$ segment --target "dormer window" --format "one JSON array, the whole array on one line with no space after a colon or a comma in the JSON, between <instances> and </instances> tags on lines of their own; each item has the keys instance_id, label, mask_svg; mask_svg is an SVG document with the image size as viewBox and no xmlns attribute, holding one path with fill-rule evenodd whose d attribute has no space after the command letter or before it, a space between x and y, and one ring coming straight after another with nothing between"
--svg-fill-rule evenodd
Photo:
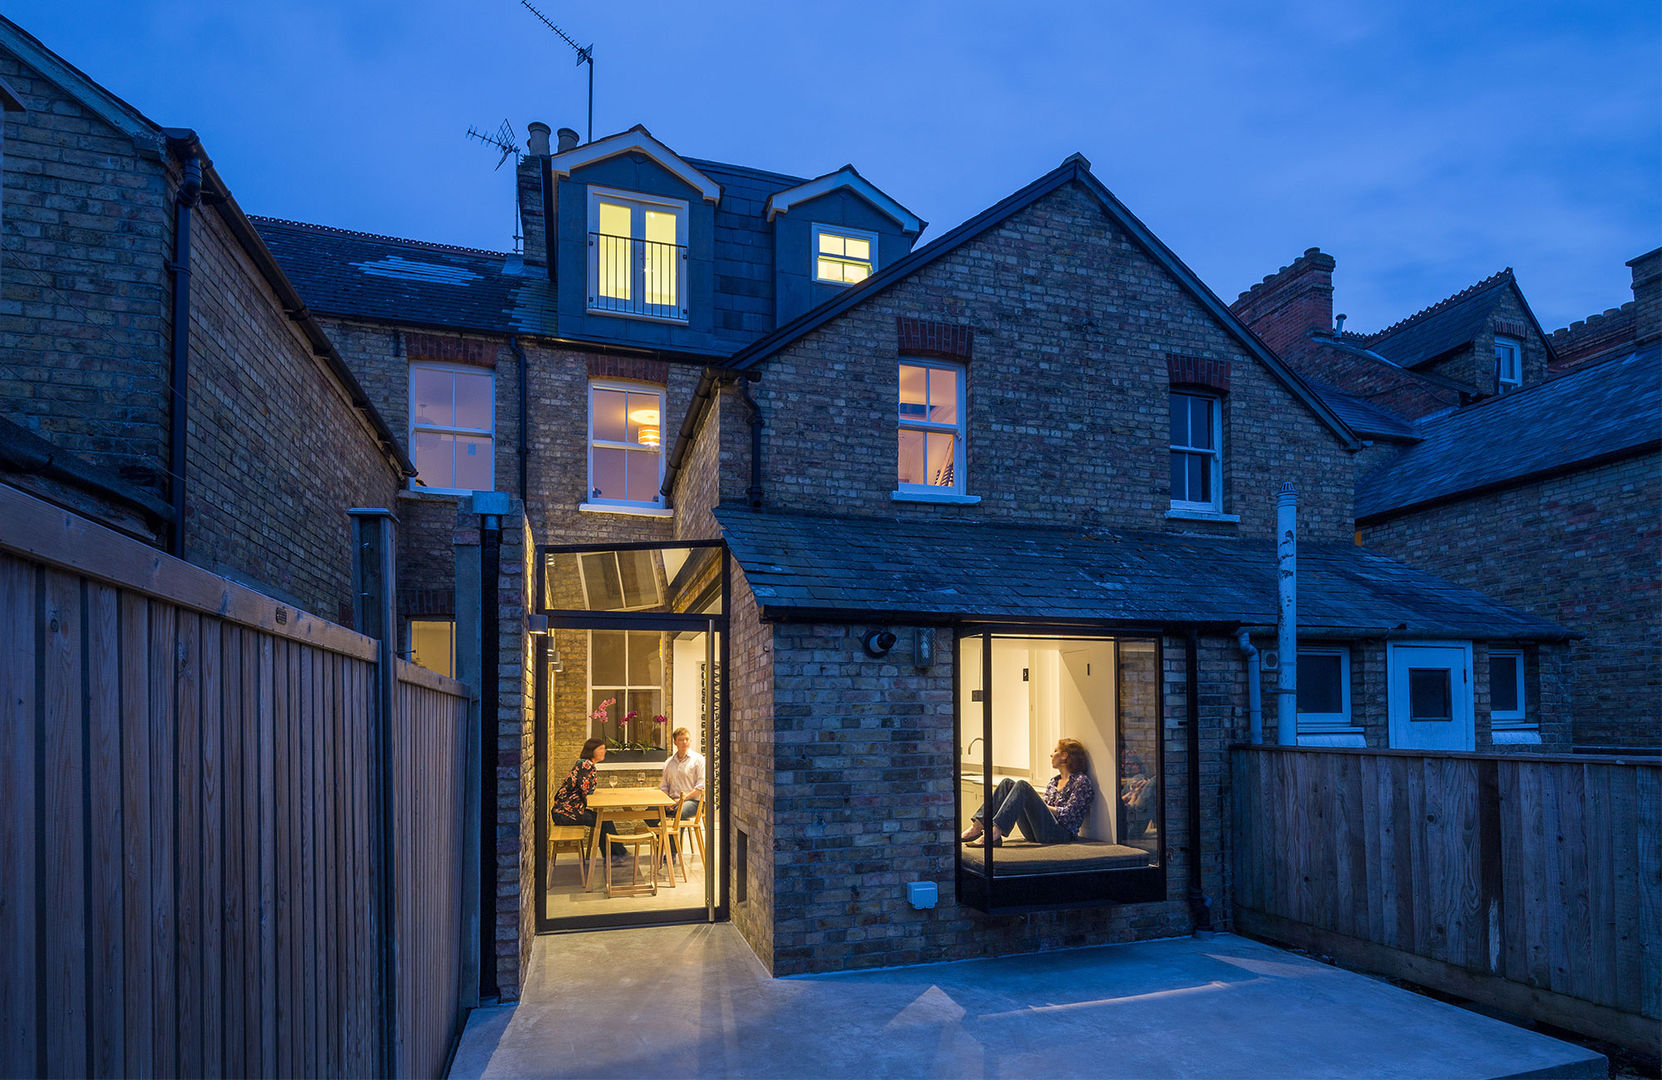
<instances>
[{"instance_id":1,"label":"dormer window","mask_svg":"<svg viewBox=\"0 0 1662 1080\"><path fill-rule=\"evenodd\" d=\"M816 224L813 227L813 245L815 265L814 278L816 282L839 284L855 284L865 280L876 270L875 256L877 241L877 233L854 229Z\"/></svg>"},{"instance_id":2,"label":"dormer window","mask_svg":"<svg viewBox=\"0 0 1662 1080\"><path fill-rule=\"evenodd\" d=\"M1522 384L1522 343L1518 339L1496 335L1494 342L1497 377L1497 393L1503 393L1520 388Z\"/></svg>"},{"instance_id":3,"label":"dormer window","mask_svg":"<svg viewBox=\"0 0 1662 1080\"><path fill-rule=\"evenodd\" d=\"M595 312L684 322L688 317L686 276L688 204L684 201L590 187L588 214L588 309Z\"/></svg>"}]
</instances>

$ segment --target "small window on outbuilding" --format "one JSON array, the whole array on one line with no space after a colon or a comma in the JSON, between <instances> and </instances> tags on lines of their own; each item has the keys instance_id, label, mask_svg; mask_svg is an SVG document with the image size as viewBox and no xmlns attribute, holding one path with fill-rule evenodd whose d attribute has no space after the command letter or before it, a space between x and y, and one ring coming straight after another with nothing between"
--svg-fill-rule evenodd
<instances>
[{"instance_id":1,"label":"small window on outbuilding","mask_svg":"<svg viewBox=\"0 0 1662 1080\"><path fill-rule=\"evenodd\" d=\"M1350 649L1344 646L1312 646L1299 648L1297 655L1297 738L1299 745L1328 746L1365 746L1364 733L1352 723L1350 685Z\"/></svg>"},{"instance_id":2,"label":"small window on outbuilding","mask_svg":"<svg viewBox=\"0 0 1662 1080\"><path fill-rule=\"evenodd\" d=\"M869 278L876 270L877 233L837 226L814 224L813 229L814 278L816 282L839 284L856 284Z\"/></svg>"}]
</instances>

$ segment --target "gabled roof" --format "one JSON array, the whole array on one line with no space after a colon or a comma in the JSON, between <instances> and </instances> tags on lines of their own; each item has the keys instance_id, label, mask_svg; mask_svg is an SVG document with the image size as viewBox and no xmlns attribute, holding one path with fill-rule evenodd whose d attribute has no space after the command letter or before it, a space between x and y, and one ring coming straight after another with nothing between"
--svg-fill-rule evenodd
<instances>
[{"instance_id":1,"label":"gabled roof","mask_svg":"<svg viewBox=\"0 0 1662 1080\"><path fill-rule=\"evenodd\" d=\"M555 155L549 160L555 177L565 177L575 170L626 153L641 153L650 157L665 169L699 192L704 200L719 203L722 193L720 185L653 137L643 125L636 125L626 131L594 141Z\"/></svg>"},{"instance_id":2,"label":"gabled roof","mask_svg":"<svg viewBox=\"0 0 1662 1080\"><path fill-rule=\"evenodd\" d=\"M164 137L160 126L54 52L15 23L0 14L0 45L17 55L25 64L59 87L112 127L128 136L138 145L154 153L160 153ZM16 110L8 105L6 111L16 111L23 108L22 100L16 100ZM16 99L8 88L7 94Z\"/></svg>"},{"instance_id":3,"label":"gabled roof","mask_svg":"<svg viewBox=\"0 0 1662 1080\"><path fill-rule=\"evenodd\" d=\"M837 190L848 190L896 222L904 232L916 235L927 226L925 222L860 175L853 165L849 164L835 171L772 195L765 205L766 219L771 222L778 214L788 212L794 204L810 201Z\"/></svg>"},{"instance_id":4,"label":"gabled roof","mask_svg":"<svg viewBox=\"0 0 1662 1080\"><path fill-rule=\"evenodd\" d=\"M1243 348L1263 365L1335 432L1345 446L1355 449L1359 444L1355 435L1329 406L1230 312L1226 305L1092 174L1088 160L1076 152L1050 172L865 280L735 353L730 364L736 370L749 369L858 304L865 301L1000 224L1067 183L1079 183L1098 200L1104 209L1154 260L1172 274Z\"/></svg>"},{"instance_id":5,"label":"gabled roof","mask_svg":"<svg viewBox=\"0 0 1662 1080\"><path fill-rule=\"evenodd\" d=\"M1276 620L1278 568L1274 541L1138 532L1073 533L1054 526L775 514L724 505L713 511L766 619L882 619L945 622L957 619L1086 620L1133 626L1272 624ZM1439 578L1348 544L1301 542L1298 557L1300 631L1315 636L1393 636L1493 640L1554 640L1570 636L1570 631Z\"/></svg>"},{"instance_id":6,"label":"gabled roof","mask_svg":"<svg viewBox=\"0 0 1662 1080\"><path fill-rule=\"evenodd\" d=\"M1418 421L1422 441L1358 481L1354 509L1358 520L1384 516L1418 506L1445 501L1630 454L1662 444L1662 346L1652 346L1622 357L1589 365L1557 378Z\"/></svg>"},{"instance_id":7,"label":"gabled roof","mask_svg":"<svg viewBox=\"0 0 1662 1080\"><path fill-rule=\"evenodd\" d=\"M1411 367L1428 362L1473 342L1490 324L1495 312L1510 290L1539 337L1547 344L1550 360L1551 344L1517 285L1513 271L1508 267L1380 331L1365 335L1346 334L1344 338L1356 340L1400 366Z\"/></svg>"}]
</instances>

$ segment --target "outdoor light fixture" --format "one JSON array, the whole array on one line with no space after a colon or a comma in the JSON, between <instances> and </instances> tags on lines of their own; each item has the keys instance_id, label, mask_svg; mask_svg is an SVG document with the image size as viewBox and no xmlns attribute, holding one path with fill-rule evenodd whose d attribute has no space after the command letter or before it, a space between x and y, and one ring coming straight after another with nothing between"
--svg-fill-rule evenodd
<instances>
[{"instance_id":1,"label":"outdoor light fixture","mask_svg":"<svg viewBox=\"0 0 1662 1080\"><path fill-rule=\"evenodd\" d=\"M866 632L861 639L862 644L867 654L873 658L881 658L887 655L897 642L897 636L892 631L875 629Z\"/></svg>"},{"instance_id":2,"label":"outdoor light fixture","mask_svg":"<svg viewBox=\"0 0 1662 1080\"><path fill-rule=\"evenodd\" d=\"M933 665L936 634L936 628L920 628L916 630L914 652L914 666L919 669L928 669Z\"/></svg>"}]
</instances>

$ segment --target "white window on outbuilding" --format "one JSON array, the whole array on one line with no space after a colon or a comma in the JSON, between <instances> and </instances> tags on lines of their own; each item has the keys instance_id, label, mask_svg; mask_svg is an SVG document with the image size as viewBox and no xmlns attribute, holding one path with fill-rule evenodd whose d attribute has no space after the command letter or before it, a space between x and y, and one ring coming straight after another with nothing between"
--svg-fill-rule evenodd
<instances>
[{"instance_id":1,"label":"white window on outbuilding","mask_svg":"<svg viewBox=\"0 0 1662 1080\"><path fill-rule=\"evenodd\" d=\"M590 186L588 197L588 309L593 312L678 321L688 319L686 274L689 212L687 202Z\"/></svg>"},{"instance_id":2,"label":"white window on outbuilding","mask_svg":"<svg viewBox=\"0 0 1662 1080\"><path fill-rule=\"evenodd\" d=\"M1518 339L1497 335L1494 340L1497 392L1503 393L1520 388L1523 382L1522 365L1522 342Z\"/></svg>"},{"instance_id":3,"label":"white window on outbuilding","mask_svg":"<svg viewBox=\"0 0 1662 1080\"><path fill-rule=\"evenodd\" d=\"M1173 509L1220 513L1222 508L1221 491L1222 457L1221 399L1217 396L1189 391L1171 390L1170 398L1171 505Z\"/></svg>"},{"instance_id":4,"label":"white window on outbuilding","mask_svg":"<svg viewBox=\"0 0 1662 1080\"><path fill-rule=\"evenodd\" d=\"M965 366L949 362L908 358L899 363L898 394L898 450L897 493L952 496L964 493L963 453L965 434Z\"/></svg>"},{"instance_id":5,"label":"white window on outbuilding","mask_svg":"<svg viewBox=\"0 0 1662 1080\"><path fill-rule=\"evenodd\" d=\"M410 437L411 458L418 471L417 482L429 490L453 493L494 490L494 373L481 368L429 363L413 363L409 365Z\"/></svg>"},{"instance_id":6,"label":"white window on outbuilding","mask_svg":"<svg viewBox=\"0 0 1662 1080\"><path fill-rule=\"evenodd\" d=\"M863 281L876 271L877 234L869 231L815 223L812 227L814 266L814 281L837 284L854 284Z\"/></svg>"},{"instance_id":7,"label":"white window on outbuilding","mask_svg":"<svg viewBox=\"0 0 1662 1080\"><path fill-rule=\"evenodd\" d=\"M1350 649L1345 646L1301 646L1297 654L1297 741L1299 745L1334 746L1365 746L1363 731L1352 722L1350 679Z\"/></svg>"}]
</instances>

